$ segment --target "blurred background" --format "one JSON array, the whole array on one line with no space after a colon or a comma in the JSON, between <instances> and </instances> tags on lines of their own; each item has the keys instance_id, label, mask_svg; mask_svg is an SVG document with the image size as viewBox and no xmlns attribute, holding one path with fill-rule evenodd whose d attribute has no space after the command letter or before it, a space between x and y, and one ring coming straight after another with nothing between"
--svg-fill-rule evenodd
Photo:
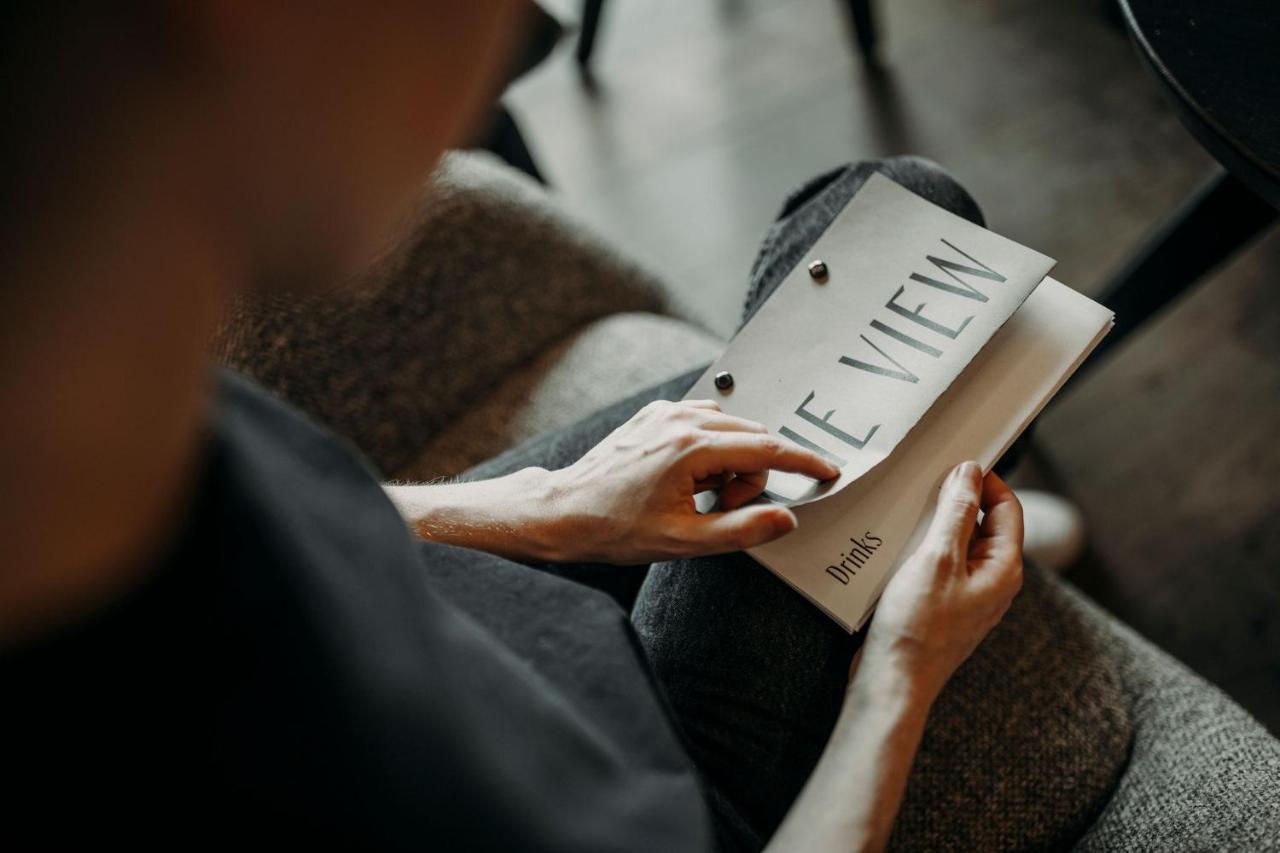
<instances>
[{"instance_id":1,"label":"blurred background","mask_svg":"<svg viewBox=\"0 0 1280 853\"><path fill-rule=\"evenodd\" d=\"M946 166L977 198L992 229L1058 259L1055 277L1094 297L1155 229L1220 169L1179 120L1111 5L1095 0L884 0L874 5L878 64L864 61L846 3L835 0L610 0L599 20L587 75L577 61L578 35L569 32L551 55L513 84L504 101L538 171L566 209L668 282L683 314L724 338L733 333L757 243L787 192L813 175L852 160L904 153L922 154ZM1275 733L1280 733L1280 286L1280 234L1272 227L1110 352L1040 419L1033 453L1016 480L1062 493L1078 503L1089 521L1090 549L1066 575L1114 613L1231 694ZM545 7L569 25L582 19L581 0L546 0Z\"/></svg>"}]
</instances>

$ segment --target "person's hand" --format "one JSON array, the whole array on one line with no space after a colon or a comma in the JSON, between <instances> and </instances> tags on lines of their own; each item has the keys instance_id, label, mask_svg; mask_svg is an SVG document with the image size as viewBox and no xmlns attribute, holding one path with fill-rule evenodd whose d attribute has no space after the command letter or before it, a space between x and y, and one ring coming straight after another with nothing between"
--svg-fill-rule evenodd
<instances>
[{"instance_id":1,"label":"person's hand","mask_svg":"<svg viewBox=\"0 0 1280 853\"><path fill-rule=\"evenodd\" d=\"M556 559L578 561L591 560L624 564L735 551L768 542L794 529L798 521L788 508L766 504L746 506L764 490L770 469L798 473L818 479L834 478L840 469L815 453L768 432L762 424L723 413L714 401L652 402L569 467L553 472L550 493ZM699 515L693 495L709 489L721 489L719 510Z\"/></svg>"},{"instance_id":2,"label":"person's hand","mask_svg":"<svg viewBox=\"0 0 1280 853\"><path fill-rule=\"evenodd\" d=\"M952 470L941 486L935 517L920 548L905 562L887 586L875 611L858 667L864 667L874 656L880 667L887 665L896 677L905 677L908 688L917 696L931 703L953 673L1004 615L1021 586L1023 526L1021 505L1013 492L994 472L983 478L977 464L968 461ZM980 525L976 524L979 508L984 514Z\"/></svg>"}]
</instances>

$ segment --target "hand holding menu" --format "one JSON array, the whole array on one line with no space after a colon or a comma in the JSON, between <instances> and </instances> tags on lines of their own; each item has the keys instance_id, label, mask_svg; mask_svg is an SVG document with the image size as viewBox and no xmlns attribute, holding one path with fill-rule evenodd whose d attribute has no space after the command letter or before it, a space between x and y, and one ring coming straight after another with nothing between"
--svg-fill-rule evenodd
<instances>
[{"instance_id":1,"label":"hand holding menu","mask_svg":"<svg viewBox=\"0 0 1280 853\"><path fill-rule=\"evenodd\" d=\"M873 176L686 396L717 400L728 413L762 422L773 431L836 462L842 475L821 485L798 475L772 472L763 499L791 505L801 523L794 533L748 551L850 631L864 624L892 573L919 543L931 519L940 480L953 465L970 458L989 470L1112 326L1111 312L1046 276L1054 261L937 207L879 175ZM712 377L725 370L735 378L731 389L717 390ZM820 258L826 265L825 276L810 276L808 264Z\"/></svg>"}]
</instances>

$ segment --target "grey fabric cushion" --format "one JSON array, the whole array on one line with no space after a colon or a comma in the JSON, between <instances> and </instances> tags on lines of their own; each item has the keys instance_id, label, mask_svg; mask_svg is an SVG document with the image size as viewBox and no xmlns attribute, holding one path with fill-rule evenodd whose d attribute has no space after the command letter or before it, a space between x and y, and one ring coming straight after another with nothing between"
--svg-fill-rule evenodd
<instances>
[{"instance_id":1,"label":"grey fabric cushion","mask_svg":"<svg viewBox=\"0 0 1280 853\"><path fill-rule=\"evenodd\" d=\"M438 434L413 461L394 472L398 480L423 481L456 474L529 438L570 424L638 390L713 360L725 344L713 335L674 318L642 313L622 313L598 320L543 353L527 365L510 373L482 400Z\"/></svg>"},{"instance_id":2,"label":"grey fabric cushion","mask_svg":"<svg viewBox=\"0 0 1280 853\"><path fill-rule=\"evenodd\" d=\"M1089 851L1242 850L1280 850L1280 742L1224 694L1073 590L1064 590L1117 669L1132 707L1135 735L1130 762L1104 812L1080 841L1080 849Z\"/></svg>"},{"instance_id":3,"label":"grey fabric cushion","mask_svg":"<svg viewBox=\"0 0 1280 853\"><path fill-rule=\"evenodd\" d=\"M588 229L568 219L538 185L482 155L453 154L444 160L404 236L358 280L345 287L275 294L241 302L230 313L214 345L215 355L224 363L252 377L357 444L385 473L403 467L433 436L450 425L494 384L556 341L594 319L619 311L662 311L666 305L659 282L603 245Z\"/></svg>"},{"instance_id":4,"label":"grey fabric cushion","mask_svg":"<svg viewBox=\"0 0 1280 853\"><path fill-rule=\"evenodd\" d=\"M896 850L991 850L1060 849L1072 845L1100 813L1126 764L1132 733L1130 699L1106 647L1056 579L1028 565L1023 589L1004 619L952 679L933 709L890 845Z\"/></svg>"}]
</instances>

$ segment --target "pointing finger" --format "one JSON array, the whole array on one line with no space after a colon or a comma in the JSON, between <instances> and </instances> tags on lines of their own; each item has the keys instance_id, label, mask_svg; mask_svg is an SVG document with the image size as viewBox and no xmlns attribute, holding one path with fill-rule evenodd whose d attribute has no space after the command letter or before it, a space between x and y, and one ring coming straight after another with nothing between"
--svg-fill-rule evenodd
<instances>
[{"instance_id":1,"label":"pointing finger","mask_svg":"<svg viewBox=\"0 0 1280 853\"><path fill-rule=\"evenodd\" d=\"M711 434L713 438L701 444L693 459L700 469L705 469L699 479L714 471L730 471L736 473L776 470L801 474L821 480L831 479L839 474L839 467L814 452L770 434L726 432Z\"/></svg>"}]
</instances>

